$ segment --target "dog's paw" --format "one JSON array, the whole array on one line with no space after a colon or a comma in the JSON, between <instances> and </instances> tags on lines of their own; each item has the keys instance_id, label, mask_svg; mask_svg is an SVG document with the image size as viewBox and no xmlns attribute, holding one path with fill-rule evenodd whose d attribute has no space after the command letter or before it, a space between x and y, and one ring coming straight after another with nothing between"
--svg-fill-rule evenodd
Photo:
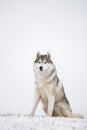
<instances>
[{"instance_id":1,"label":"dog's paw","mask_svg":"<svg viewBox=\"0 0 87 130\"><path fill-rule=\"evenodd\" d=\"M48 113L47 112L47 116L50 117L53 115Z\"/></svg>"},{"instance_id":2,"label":"dog's paw","mask_svg":"<svg viewBox=\"0 0 87 130\"><path fill-rule=\"evenodd\" d=\"M32 117L34 114L32 113L31 112L28 116Z\"/></svg>"}]
</instances>

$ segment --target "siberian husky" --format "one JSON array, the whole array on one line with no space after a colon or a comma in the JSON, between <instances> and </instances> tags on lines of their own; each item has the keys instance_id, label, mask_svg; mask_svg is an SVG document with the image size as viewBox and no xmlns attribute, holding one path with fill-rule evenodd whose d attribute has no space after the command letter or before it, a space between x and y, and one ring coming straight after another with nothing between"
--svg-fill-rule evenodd
<instances>
[{"instance_id":1,"label":"siberian husky","mask_svg":"<svg viewBox=\"0 0 87 130\"><path fill-rule=\"evenodd\" d=\"M85 118L82 115L78 114L73 114L68 100L65 94L63 85L58 76L57 77L57 72L55 66L52 61L51 58L51 56L49 52L48 51L46 55L41 55L39 51L36 56L36 58L34 64L34 71L36 79L35 84L36 85L35 92L35 97L33 106L32 110L30 114L31 115L33 116L37 107L38 104L40 100L41 100L41 101L43 105L43 109L46 114L46 115L51 116L55 116L68 117Z\"/></svg>"}]
</instances>

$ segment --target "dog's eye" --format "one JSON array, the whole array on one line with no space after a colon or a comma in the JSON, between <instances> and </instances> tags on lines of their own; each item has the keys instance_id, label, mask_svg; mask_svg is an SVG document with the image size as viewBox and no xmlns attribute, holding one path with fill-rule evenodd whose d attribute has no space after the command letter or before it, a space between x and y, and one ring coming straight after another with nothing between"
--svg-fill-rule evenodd
<instances>
[{"instance_id":1,"label":"dog's eye","mask_svg":"<svg viewBox=\"0 0 87 130\"><path fill-rule=\"evenodd\" d=\"M41 63L39 60L39 65Z\"/></svg>"},{"instance_id":2,"label":"dog's eye","mask_svg":"<svg viewBox=\"0 0 87 130\"><path fill-rule=\"evenodd\" d=\"M45 60L44 64L48 63L46 62Z\"/></svg>"}]
</instances>

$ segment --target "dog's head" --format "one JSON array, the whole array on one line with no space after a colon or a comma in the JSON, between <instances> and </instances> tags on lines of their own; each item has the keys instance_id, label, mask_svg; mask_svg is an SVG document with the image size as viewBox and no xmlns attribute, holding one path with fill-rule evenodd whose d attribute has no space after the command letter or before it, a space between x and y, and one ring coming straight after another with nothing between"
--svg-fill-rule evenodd
<instances>
[{"instance_id":1,"label":"dog's head","mask_svg":"<svg viewBox=\"0 0 87 130\"><path fill-rule=\"evenodd\" d=\"M42 55L41 56L40 52L37 52L36 57L34 64L34 68L41 73L45 72L51 67L53 63L52 64L51 56L49 52L46 53L48 54Z\"/></svg>"}]
</instances>

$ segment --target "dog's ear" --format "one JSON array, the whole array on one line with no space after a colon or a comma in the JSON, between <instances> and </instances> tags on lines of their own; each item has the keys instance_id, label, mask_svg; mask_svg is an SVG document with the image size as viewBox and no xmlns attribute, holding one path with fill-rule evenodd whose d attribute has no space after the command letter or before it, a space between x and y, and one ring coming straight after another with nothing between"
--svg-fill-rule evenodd
<instances>
[{"instance_id":1,"label":"dog's ear","mask_svg":"<svg viewBox=\"0 0 87 130\"><path fill-rule=\"evenodd\" d=\"M50 61L51 58L51 56L50 52L47 52L47 57Z\"/></svg>"},{"instance_id":2,"label":"dog's ear","mask_svg":"<svg viewBox=\"0 0 87 130\"><path fill-rule=\"evenodd\" d=\"M39 50L36 55L36 59L37 59L41 56Z\"/></svg>"}]
</instances>

